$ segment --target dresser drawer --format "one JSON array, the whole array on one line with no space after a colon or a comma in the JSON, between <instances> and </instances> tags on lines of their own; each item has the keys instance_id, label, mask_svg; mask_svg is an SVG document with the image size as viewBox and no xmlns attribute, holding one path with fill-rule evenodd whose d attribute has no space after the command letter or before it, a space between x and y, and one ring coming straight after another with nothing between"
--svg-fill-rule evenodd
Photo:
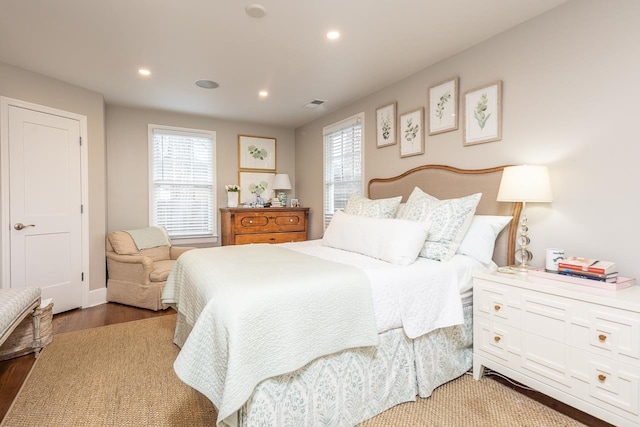
<instances>
[{"instance_id":1,"label":"dresser drawer","mask_svg":"<svg viewBox=\"0 0 640 427\"><path fill-rule=\"evenodd\" d=\"M474 315L481 316L494 321L508 324L515 327L519 327L520 321L520 310L509 303L509 288L489 282L481 281L477 281L474 285Z\"/></svg>"},{"instance_id":2,"label":"dresser drawer","mask_svg":"<svg viewBox=\"0 0 640 427\"><path fill-rule=\"evenodd\" d=\"M249 213L235 214L235 228L236 234L255 233L283 232L305 231L305 221L304 212L288 212L278 213L268 212L262 213L253 212Z\"/></svg>"},{"instance_id":3,"label":"dresser drawer","mask_svg":"<svg viewBox=\"0 0 640 427\"><path fill-rule=\"evenodd\" d=\"M305 241L306 239L306 232L289 232L287 233L265 233L243 234L236 235L235 244L265 243L283 243Z\"/></svg>"},{"instance_id":4,"label":"dresser drawer","mask_svg":"<svg viewBox=\"0 0 640 427\"><path fill-rule=\"evenodd\" d=\"M636 423L640 422L640 367L619 362L594 354L581 352L574 348L573 369L575 378L574 393L586 401L613 411L619 409Z\"/></svg>"}]
</instances>

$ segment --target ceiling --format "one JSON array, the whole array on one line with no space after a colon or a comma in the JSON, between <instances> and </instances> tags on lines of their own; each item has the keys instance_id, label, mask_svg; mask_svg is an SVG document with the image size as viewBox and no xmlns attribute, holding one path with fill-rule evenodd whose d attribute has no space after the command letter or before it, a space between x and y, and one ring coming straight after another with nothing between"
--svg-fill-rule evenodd
<instances>
[{"instance_id":1,"label":"ceiling","mask_svg":"<svg viewBox=\"0 0 640 427\"><path fill-rule=\"evenodd\" d=\"M217 0L0 0L0 61L65 81L103 94L106 103L160 109L293 128L300 126L406 77L561 4L567 0L262 0L267 15L262 18L248 17L244 8L254 1ZM200 78L213 80L221 85L216 89L201 89L193 83ZM327 100L323 106L311 110L303 106L315 99ZM341 37L333 42L324 35L334 29L341 32ZM141 67L150 68L152 75L143 78L136 71ZM262 100L257 93L265 88L270 95Z\"/></svg>"}]
</instances>

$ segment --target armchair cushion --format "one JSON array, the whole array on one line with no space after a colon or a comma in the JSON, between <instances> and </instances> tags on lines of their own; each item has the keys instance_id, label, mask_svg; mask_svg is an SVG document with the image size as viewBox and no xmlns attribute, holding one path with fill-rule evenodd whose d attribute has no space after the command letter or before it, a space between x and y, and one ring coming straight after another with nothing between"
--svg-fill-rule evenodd
<instances>
[{"instance_id":1,"label":"armchair cushion","mask_svg":"<svg viewBox=\"0 0 640 427\"><path fill-rule=\"evenodd\" d=\"M130 234L124 231L116 231L108 234L108 240L113 249L117 254L124 255L129 255L138 254L139 251L135 243Z\"/></svg>"},{"instance_id":2,"label":"armchair cushion","mask_svg":"<svg viewBox=\"0 0 640 427\"><path fill-rule=\"evenodd\" d=\"M166 281L175 261L173 260L164 260L160 261L155 261L153 264L153 269L149 275L151 282L162 282Z\"/></svg>"}]
</instances>

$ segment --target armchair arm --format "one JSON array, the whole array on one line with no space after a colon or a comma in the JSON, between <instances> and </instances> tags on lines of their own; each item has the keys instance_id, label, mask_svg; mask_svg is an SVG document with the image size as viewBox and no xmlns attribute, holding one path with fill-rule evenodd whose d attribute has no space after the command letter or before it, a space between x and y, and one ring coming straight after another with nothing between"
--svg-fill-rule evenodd
<instances>
[{"instance_id":1,"label":"armchair arm","mask_svg":"<svg viewBox=\"0 0 640 427\"><path fill-rule=\"evenodd\" d=\"M176 260L183 253L190 250L195 249L197 248L193 247L187 247L171 246L170 249L170 257L172 260Z\"/></svg>"},{"instance_id":2,"label":"armchair arm","mask_svg":"<svg viewBox=\"0 0 640 427\"><path fill-rule=\"evenodd\" d=\"M107 266L109 277L113 279L127 282L138 283L145 285L150 285L150 274L153 269L153 260L149 257L141 255L120 255L113 252L106 252L107 262Z\"/></svg>"}]
</instances>

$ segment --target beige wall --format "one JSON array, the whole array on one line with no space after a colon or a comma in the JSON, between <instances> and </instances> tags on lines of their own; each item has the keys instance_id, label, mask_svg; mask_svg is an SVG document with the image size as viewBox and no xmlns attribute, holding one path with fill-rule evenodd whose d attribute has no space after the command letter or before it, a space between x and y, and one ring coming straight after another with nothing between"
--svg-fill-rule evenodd
<instances>
[{"instance_id":1,"label":"beige wall","mask_svg":"<svg viewBox=\"0 0 640 427\"><path fill-rule=\"evenodd\" d=\"M296 185L294 161L295 157L294 130L248 123L221 120L210 117L180 114L173 112L108 105L106 111L107 135L107 166L108 186L107 197L108 204L107 225L108 231L148 226L148 123L216 131L217 201L219 207L226 207L225 184L238 184L238 157L237 134L244 134L277 138L277 156L276 160L278 172L288 173L294 188L288 195L294 195ZM218 231L220 218L218 213Z\"/></svg>"},{"instance_id":2,"label":"beige wall","mask_svg":"<svg viewBox=\"0 0 640 427\"><path fill-rule=\"evenodd\" d=\"M87 116L88 140L89 220L90 291L105 287L106 279L104 245L104 236L106 226L105 143L104 101L102 95L96 92L88 90L48 77L5 64L0 63L0 95Z\"/></svg>"},{"instance_id":3,"label":"beige wall","mask_svg":"<svg viewBox=\"0 0 640 427\"><path fill-rule=\"evenodd\" d=\"M301 201L312 208L312 237L322 236L322 127L359 112L365 111L365 179L393 176L420 164L447 164L463 168L480 168L506 164L542 164L549 165L555 201L550 205L530 204L528 209L534 264L543 266L544 248L561 247L570 255L580 255L616 261L622 274L640 278L636 244L640 235L635 223L640 207L636 171L640 156L640 141L638 135L640 88L640 57L637 46L640 35L640 2L633 0L575 0L422 71L329 115L296 130L297 193ZM375 148L375 108L396 100L400 114L425 105L428 86L454 76L460 76L460 106L465 91L499 79L503 81L503 141L466 147L462 147L462 122L458 131L427 137L425 155L400 159L397 145L379 149Z\"/></svg>"}]
</instances>

